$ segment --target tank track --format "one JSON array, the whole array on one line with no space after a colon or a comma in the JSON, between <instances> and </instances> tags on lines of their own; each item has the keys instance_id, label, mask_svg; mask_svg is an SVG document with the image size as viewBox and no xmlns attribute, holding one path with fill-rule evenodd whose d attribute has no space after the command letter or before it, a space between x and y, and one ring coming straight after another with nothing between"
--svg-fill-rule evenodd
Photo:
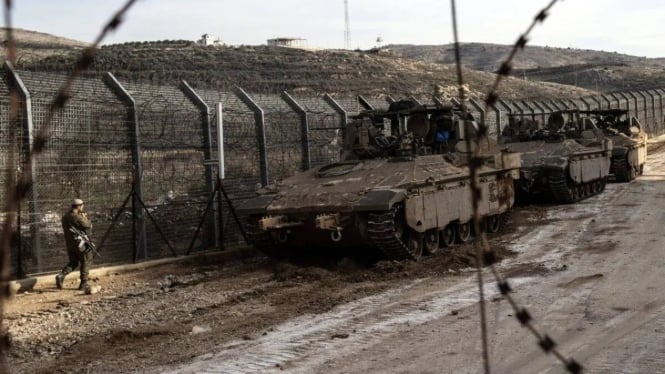
<instances>
[{"instance_id":1,"label":"tank track","mask_svg":"<svg viewBox=\"0 0 665 374\"><path fill-rule=\"evenodd\" d=\"M396 236L395 223L395 211L380 213L370 213L368 217L367 234L369 239L384 255L387 259L394 260L412 259L417 261L418 257Z\"/></svg>"},{"instance_id":2,"label":"tank track","mask_svg":"<svg viewBox=\"0 0 665 374\"><path fill-rule=\"evenodd\" d=\"M590 197L598 194L604 190L605 184L605 179L598 180L575 186L571 186L568 182L568 176L563 172L556 171L548 175L548 186L556 202L561 203L573 203Z\"/></svg>"},{"instance_id":3,"label":"tank track","mask_svg":"<svg viewBox=\"0 0 665 374\"><path fill-rule=\"evenodd\" d=\"M632 172L632 168L628 161L625 158L622 157L618 158L611 158L611 168L614 174L616 182L628 182L635 178L635 176Z\"/></svg>"}]
</instances>

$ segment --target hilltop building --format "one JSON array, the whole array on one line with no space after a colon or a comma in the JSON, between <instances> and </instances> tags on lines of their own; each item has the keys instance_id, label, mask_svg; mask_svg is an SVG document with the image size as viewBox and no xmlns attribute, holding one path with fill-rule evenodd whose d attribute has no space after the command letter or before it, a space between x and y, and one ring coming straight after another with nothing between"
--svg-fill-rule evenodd
<instances>
[{"instance_id":1,"label":"hilltop building","mask_svg":"<svg viewBox=\"0 0 665 374\"><path fill-rule=\"evenodd\" d=\"M224 45L223 41L218 37L217 37L207 33L202 35L201 39L197 40L197 44L204 46L214 46L218 45L219 46Z\"/></svg>"},{"instance_id":2,"label":"hilltop building","mask_svg":"<svg viewBox=\"0 0 665 374\"><path fill-rule=\"evenodd\" d=\"M270 39L267 40L267 45L273 47L279 47L300 48L307 48L307 39L302 38L282 37Z\"/></svg>"}]
</instances>

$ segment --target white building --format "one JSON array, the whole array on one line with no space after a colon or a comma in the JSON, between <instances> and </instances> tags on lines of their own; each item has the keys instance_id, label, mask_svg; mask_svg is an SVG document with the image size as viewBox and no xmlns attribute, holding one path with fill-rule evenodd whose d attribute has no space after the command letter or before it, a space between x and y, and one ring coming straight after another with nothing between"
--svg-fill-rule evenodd
<instances>
[{"instance_id":1,"label":"white building","mask_svg":"<svg viewBox=\"0 0 665 374\"><path fill-rule=\"evenodd\" d=\"M273 47L280 47L301 48L307 48L307 39L302 38L282 37L270 39L267 40L267 45Z\"/></svg>"},{"instance_id":2,"label":"white building","mask_svg":"<svg viewBox=\"0 0 665 374\"><path fill-rule=\"evenodd\" d=\"M197 42L197 44L205 46L218 45L222 45L224 44L221 39L210 34L203 34L201 38Z\"/></svg>"}]
</instances>

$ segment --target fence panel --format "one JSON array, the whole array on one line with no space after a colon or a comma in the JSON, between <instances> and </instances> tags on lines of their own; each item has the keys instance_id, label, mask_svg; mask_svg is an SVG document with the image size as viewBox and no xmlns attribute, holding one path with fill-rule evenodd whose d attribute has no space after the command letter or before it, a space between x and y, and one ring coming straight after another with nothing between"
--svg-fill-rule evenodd
<instances>
[{"instance_id":1,"label":"fence panel","mask_svg":"<svg viewBox=\"0 0 665 374\"><path fill-rule=\"evenodd\" d=\"M51 126L47 149L35 165L34 184L29 199L20 206L20 236L13 242L12 259L15 274L53 271L61 268L66 259L60 218L74 197L83 198L94 225L93 239L98 239L109 227L120 206L130 192L136 167L131 153L138 148L143 173L139 176L147 211L157 222L147 219L145 240L146 252L139 254L139 259L150 259L173 255L168 243L181 255L188 248L197 227L202 222L218 168L213 162L219 158L217 121L220 114L223 123L225 163L224 188L235 206L256 194L257 187L267 179L274 182L291 175L307 165L304 150L308 148L311 167L339 160L346 121L363 109L356 97L319 97L296 94L289 98L266 94L248 95L260 110L256 111L236 93L210 89L193 89L208 106L208 111L176 86L159 86L127 81L121 85L136 102L139 145L133 143L136 130L129 106L97 75L77 80L72 92L72 98L64 110L57 112ZM651 136L665 133L664 112L665 89L638 92L624 92L562 100L502 101L484 115L491 136L495 138L508 121L508 113L521 113L546 122L550 112L567 108L591 109L624 108L642 121ZM8 67L1 72L6 83L0 89L0 146L5 157L0 158L0 182L7 183L9 163L8 152L12 147L23 162L31 140L27 119L32 117L35 133L41 129L52 99L66 77L61 74L21 71L17 73L28 94L21 101L20 123L10 127L8 82L14 73ZM102 256L95 261L97 265L132 262L132 213L125 210L104 246ZM238 244L243 242L239 227L229 213L231 207L222 201L222 225L204 225L194 250L210 248L211 229L219 229L223 234L223 244ZM387 95L364 98L375 109L388 109ZM470 102L470 111L479 120L483 107ZM221 102L223 113L216 113L216 104ZM307 126L303 127L303 113L299 110L306 112ZM258 125L263 118L265 132ZM6 196L2 192L0 202L4 204ZM396 101L405 97L393 96Z\"/></svg>"},{"instance_id":2,"label":"fence panel","mask_svg":"<svg viewBox=\"0 0 665 374\"><path fill-rule=\"evenodd\" d=\"M234 205L238 205L248 198L255 196L257 186L261 186L261 165L259 153L259 143L254 114L234 93L205 89L196 89L197 93L204 99L212 111L212 119L213 159L218 160L218 122L217 103L222 103L224 162L225 175L223 181L224 187ZM225 244L236 244L244 242L241 234L230 213L230 208L225 202L222 206L223 216L223 239Z\"/></svg>"},{"instance_id":3,"label":"fence panel","mask_svg":"<svg viewBox=\"0 0 665 374\"><path fill-rule=\"evenodd\" d=\"M322 165L340 160L343 138L342 116L338 113L321 97L313 97L295 96L295 99L301 104L308 114L309 129L310 155L312 167Z\"/></svg>"},{"instance_id":4,"label":"fence panel","mask_svg":"<svg viewBox=\"0 0 665 374\"><path fill-rule=\"evenodd\" d=\"M50 134L46 150L39 158L36 164L34 185L36 201L28 200L26 205L35 204L37 211L21 213L26 218L22 219L22 243L31 255L26 264L27 272L32 273L56 270L64 266L67 260L60 218L68 209L72 199L77 197L86 201L86 209L93 224L93 238L101 236L110 225L114 210L122 204L129 190L132 171L131 148L126 109L100 79L78 79L72 90L72 97L67 106L56 114L50 126ZM53 97L65 79L64 75L23 71L18 72L32 98L32 115L36 133L41 129ZM99 264L121 263L132 259L129 225L119 225L112 238L104 249L104 255L94 261Z\"/></svg>"},{"instance_id":5,"label":"fence panel","mask_svg":"<svg viewBox=\"0 0 665 374\"><path fill-rule=\"evenodd\" d=\"M270 183L276 182L292 175L296 172L302 169L302 162L303 156L302 145L301 121L298 114L291 109L288 105L279 95L265 94L249 94L252 98L264 112L265 118L265 128L266 146L270 179Z\"/></svg>"},{"instance_id":6,"label":"fence panel","mask_svg":"<svg viewBox=\"0 0 665 374\"><path fill-rule=\"evenodd\" d=\"M154 220L146 219L146 239L147 253L141 253L141 259L154 259L172 255L169 244L179 253L184 253L203 215L210 191L206 184L205 153L205 135L202 124L202 114L176 86L155 86L130 82L121 82L136 101L138 110L142 171L140 181L143 191L143 199L149 214ZM200 236L204 238L210 237L207 232Z\"/></svg>"}]
</instances>

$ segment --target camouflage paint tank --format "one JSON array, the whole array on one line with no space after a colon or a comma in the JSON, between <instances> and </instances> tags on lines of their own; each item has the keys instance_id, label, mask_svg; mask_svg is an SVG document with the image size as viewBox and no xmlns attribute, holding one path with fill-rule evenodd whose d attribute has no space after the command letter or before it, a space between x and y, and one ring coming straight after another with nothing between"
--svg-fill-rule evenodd
<instances>
[{"instance_id":1,"label":"camouflage paint tank","mask_svg":"<svg viewBox=\"0 0 665 374\"><path fill-rule=\"evenodd\" d=\"M624 109L612 109L608 110L604 110L584 111L579 114L587 116L600 128L604 131L606 137L612 140L614 146L611 159L610 173L616 182L628 182L643 174L644 166L647 160L647 135L637 118L628 116L628 110Z\"/></svg>"},{"instance_id":2,"label":"camouflage paint tank","mask_svg":"<svg viewBox=\"0 0 665 374\"><path fill-rule=\"evenodd\" d=\"M472 129L474 122L461 120L457 108L450 106L423 106L411 100L392 103L387 111L366 111L355 117L346 130L343 161L310 169L263 189L258 197L250 200L237 209L246 219L246 228L253 245L271 255L278 255L292 248L313 249L320 247L345 248L378 248L388 259L418 259L424 253L435 253L441 248L469 240L471 234L472 204L470 200L470 181L461 133L465 125ZM483 192L480 207L486 231L495 232L500 229L504 215L514 205L514 178L519 176L519 155L498 150L497 145L483 142L481 149L484 161L479 171L479 181Z\"/></svg>"},{"instance_id":3,"label":"camouflage paint tank","mask_svg":"<svg viewBox=\"0 0 665 374\"><path fill-rule=\"evenodd\" d=\"M556 203L572 203L599 194L604 190L610 171L610 159L613 147L610 139L606 138L602 130L597 128L589 121L582 120L572 112L557 112L550 115L546 128L542 128L536 121L524 118L511 117L510 125L503 131L501 143L509 150L521 154L520 178L517 184L520 191L533 195L550 194ZM566 122L565 115L569 117Z\"/></svg>"}]
</instances>

